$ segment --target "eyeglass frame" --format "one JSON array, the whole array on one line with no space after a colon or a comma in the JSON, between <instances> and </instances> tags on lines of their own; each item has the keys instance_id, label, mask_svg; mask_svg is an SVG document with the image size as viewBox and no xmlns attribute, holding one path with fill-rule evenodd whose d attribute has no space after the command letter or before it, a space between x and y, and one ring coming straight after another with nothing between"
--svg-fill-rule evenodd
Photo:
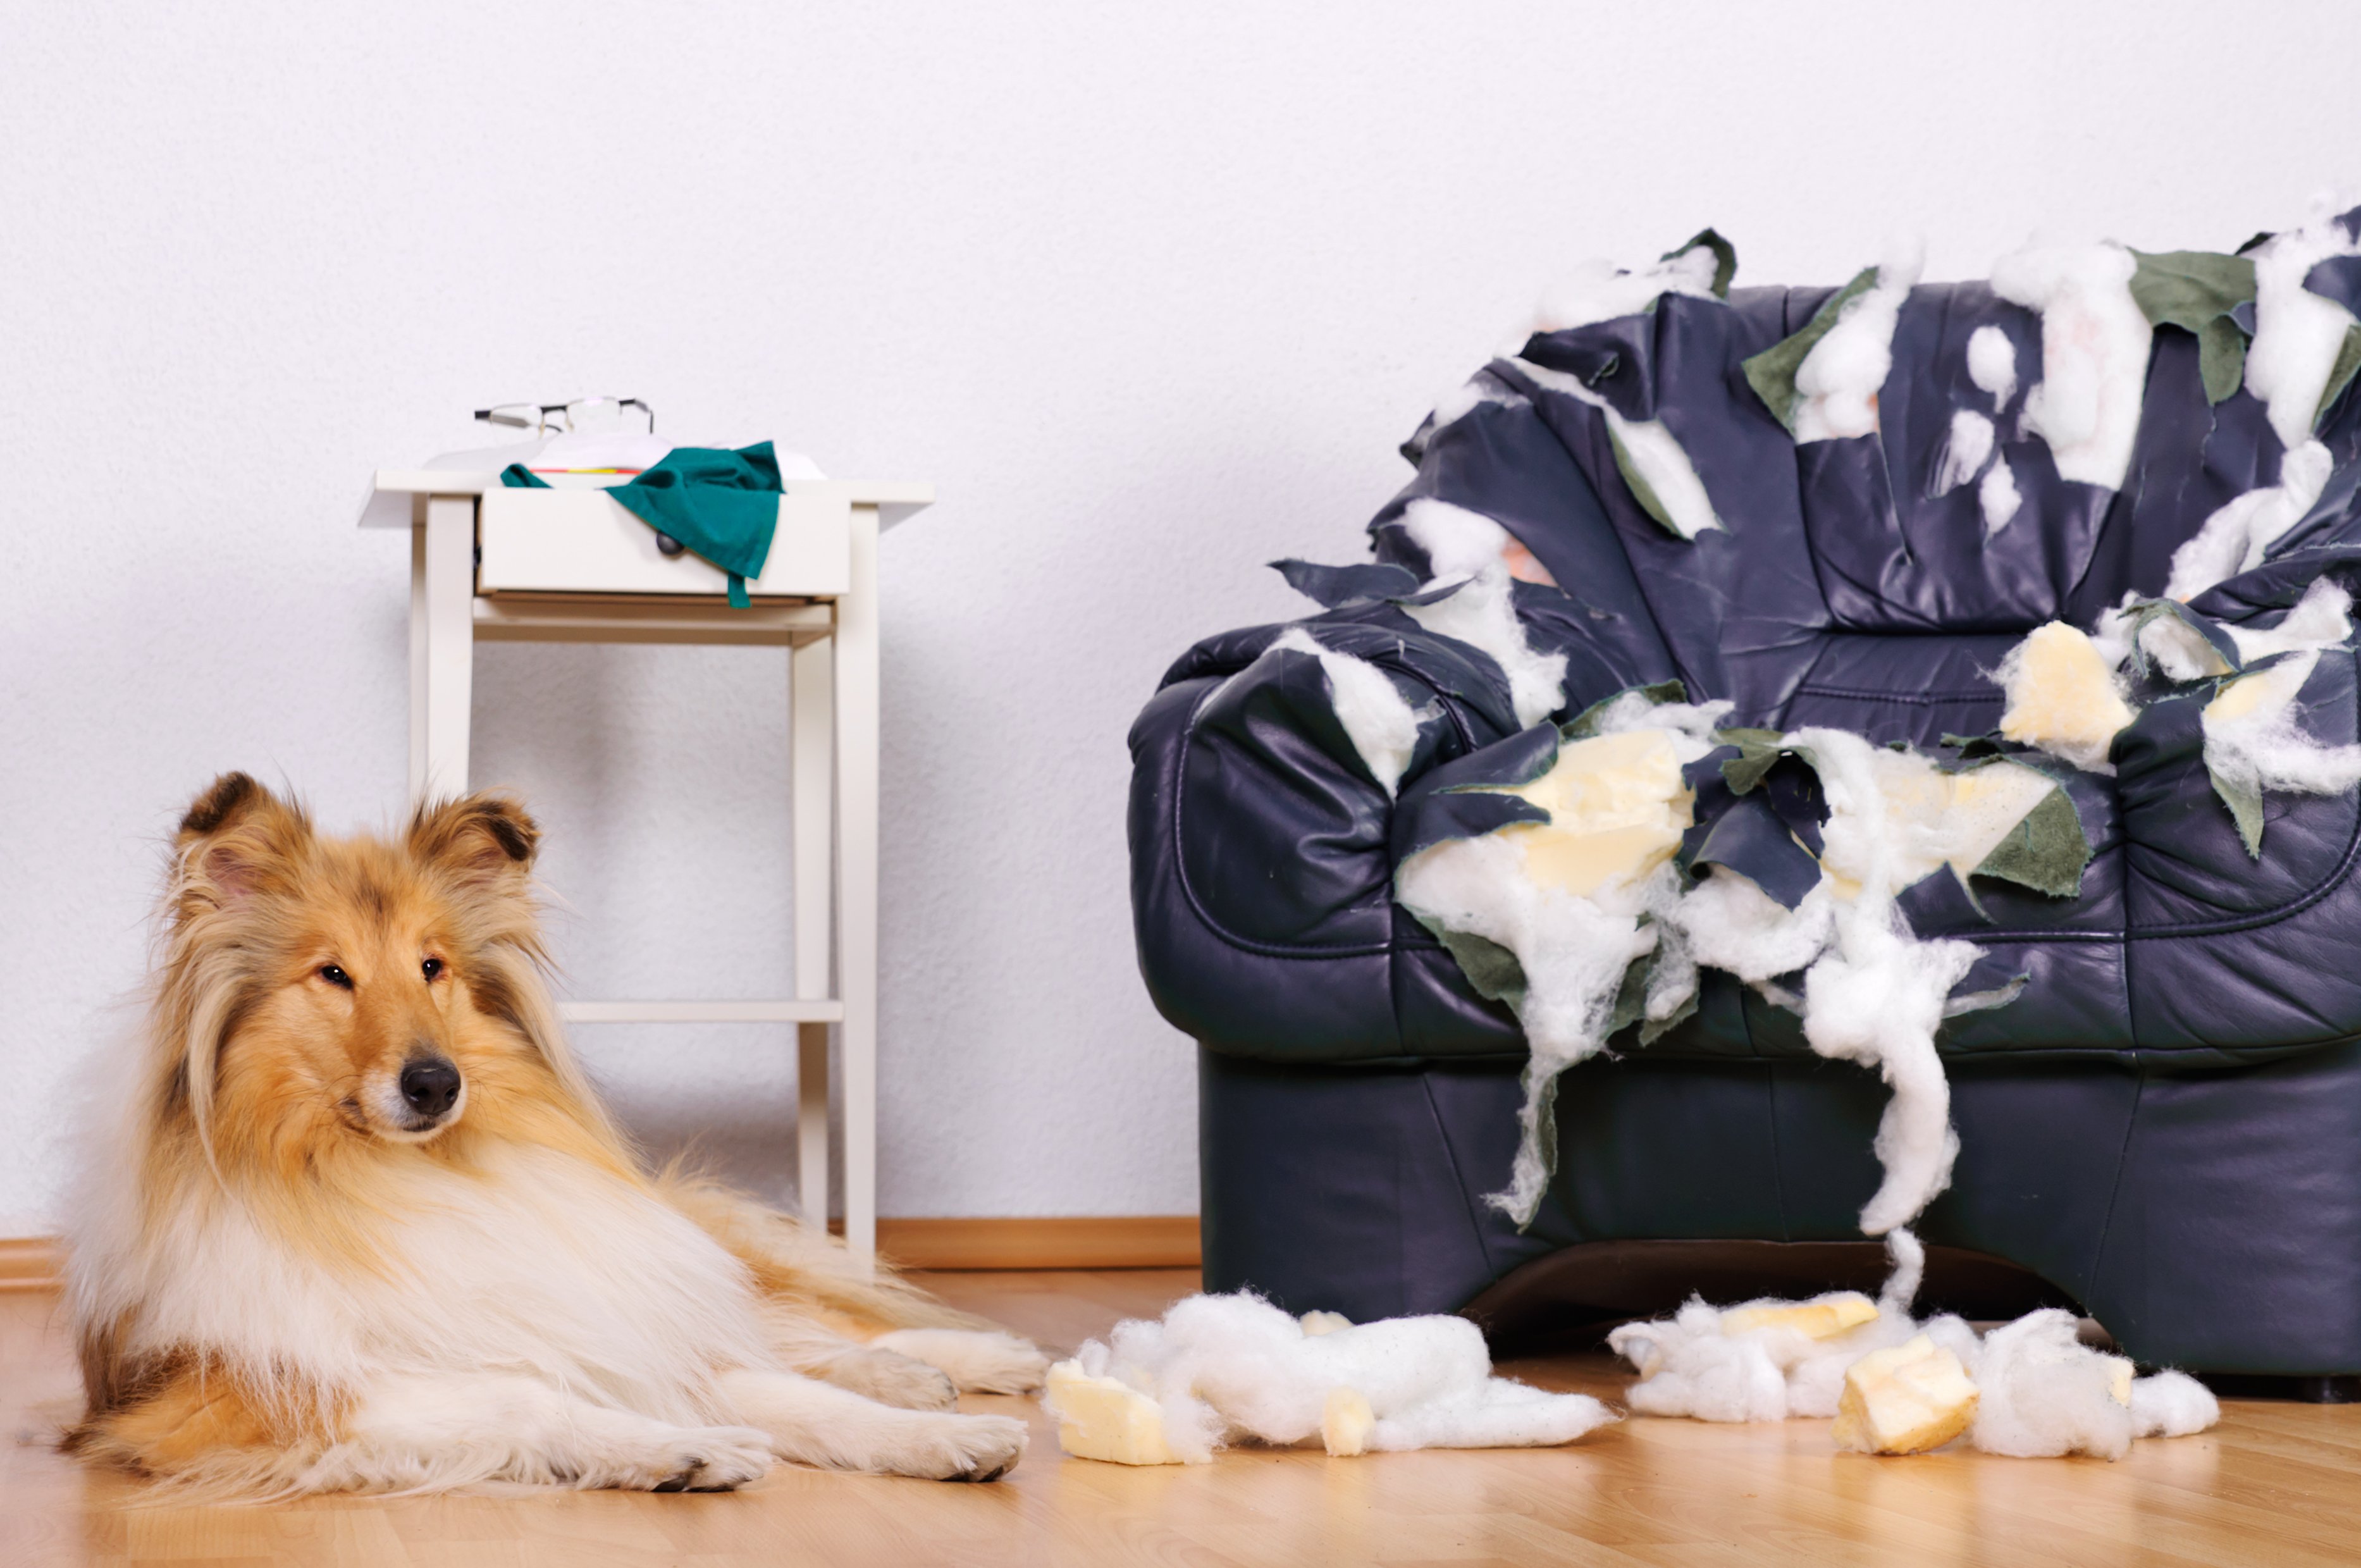
<instances>
[{"instance_id":1,"label":"eyeglass frame","mask_svg":"<svg viewBox=\"0 0 2361 1568\"><path fill-rule=\"evenodd\" d=\"M494 417L503 409L534 409L540 416L540 423L531 428L538 435L550 430L552 414L565 415L566 422L561 428L569 434L573 430L570 411L575 406L599 401L611 401L620 409L636 408L647 416L649 434L653 434L655 417L653 407L638 398L579 398L569 401L547 405L524 402L499 405L475 411L472 418L479 422L498 423L514 423L520 428L524 428L522 421L510 422Z\"/></svg>"}]
</instances>

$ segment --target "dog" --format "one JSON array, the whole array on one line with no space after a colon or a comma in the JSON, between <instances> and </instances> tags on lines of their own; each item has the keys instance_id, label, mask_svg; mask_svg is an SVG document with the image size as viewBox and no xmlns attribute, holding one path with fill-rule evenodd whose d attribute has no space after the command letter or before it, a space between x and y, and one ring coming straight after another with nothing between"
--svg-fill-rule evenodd
<instances>
[{"instance_id":1,"label":"dog","mask_svg":"<svg viewBox=\"0 0 2361 1568\"><path fill-rule=\"evenodd\" d=\"M399 839L320 837L303 809L231 773L192 804L176 837L159 928L161 950L135 1069L103 1086L104 1119L71 1227L67 1278L87 1403L64 1446L181 1487L257 1498L338 1490L431 1491L486 1482L673 1491L730 1490L760 1477L774 1462L948 1480L993 1481L1017 1463L1027 1431L1016 1419L955 1413L958 1392L1023 1392L1039 1387L1048 1361L1032 1344L941 1304L884 1269L873 1275L827 1235L677 1169L650 1176L568 1052L549 995L531 873L540 831L514 799L489 792L420 808Z\"/></svg>"}]
</instances>

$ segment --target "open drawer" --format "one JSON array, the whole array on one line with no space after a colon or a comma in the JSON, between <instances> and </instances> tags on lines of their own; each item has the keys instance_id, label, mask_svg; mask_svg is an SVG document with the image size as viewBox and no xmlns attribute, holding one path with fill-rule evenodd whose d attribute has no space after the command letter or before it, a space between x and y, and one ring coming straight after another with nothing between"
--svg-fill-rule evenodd
<instances>
[{"instance_id":1,"label":"open drawer","mask_svg":"<svg viewBox=\"0 0 2361 1568\"><path fill-rule=\"evenodd\" d=\"M488 488L482 491L478 517L478 591L481 593L610 593L718 596L727 592L727 575L691 553L667 558L658 548L656 532L599 489ZM851 587L851 486L820 482L791 484L780 499L777 530L762 576L748 583L750 594L776 597L835 597Z\"/></svg>"}]
</instances>

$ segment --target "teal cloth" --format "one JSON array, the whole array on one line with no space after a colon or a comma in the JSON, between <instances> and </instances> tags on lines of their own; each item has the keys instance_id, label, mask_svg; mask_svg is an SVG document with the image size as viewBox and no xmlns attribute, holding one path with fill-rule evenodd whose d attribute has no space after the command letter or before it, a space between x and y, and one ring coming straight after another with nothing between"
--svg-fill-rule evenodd
<instances>
[{"instance_id":1,"label":"teal cloth","mask_svg":"<svg viewBox=\"0 0 2361 1568\"><path fill-rule=\"evenodd\" d=\"M782 483L772 443L764 442L738 450L678 447L629 482L605 492L653 529L675 539L729 575L729 603L735 608L751 608L746 580L760 577L774 536ZM500 474L504 486L511 488L550 488L523 464L512 464Z\"/></svg>"}]
</instances>

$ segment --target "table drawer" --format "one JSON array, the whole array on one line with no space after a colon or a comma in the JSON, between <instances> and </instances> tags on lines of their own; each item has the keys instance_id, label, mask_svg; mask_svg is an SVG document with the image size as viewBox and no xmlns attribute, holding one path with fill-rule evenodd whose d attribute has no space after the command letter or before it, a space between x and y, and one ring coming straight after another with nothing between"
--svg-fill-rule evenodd
<instances>
[{"instance_id":1,"label":"table drawer","mask_svg":"<svg viewBox=\"0 0 2361 1568\"><path fill-rule=\"evenodd\" d=\"M478 591L719 595L727 592L727 574L692 554L668 558L658 550L655 532L601 490L496 488L482 493L478 516ZM850 591L851 501L841 491L790 489L780 498L777 529L763 576L748 584L754 595L831 597Z\"/></svg>"}]
</instances>

